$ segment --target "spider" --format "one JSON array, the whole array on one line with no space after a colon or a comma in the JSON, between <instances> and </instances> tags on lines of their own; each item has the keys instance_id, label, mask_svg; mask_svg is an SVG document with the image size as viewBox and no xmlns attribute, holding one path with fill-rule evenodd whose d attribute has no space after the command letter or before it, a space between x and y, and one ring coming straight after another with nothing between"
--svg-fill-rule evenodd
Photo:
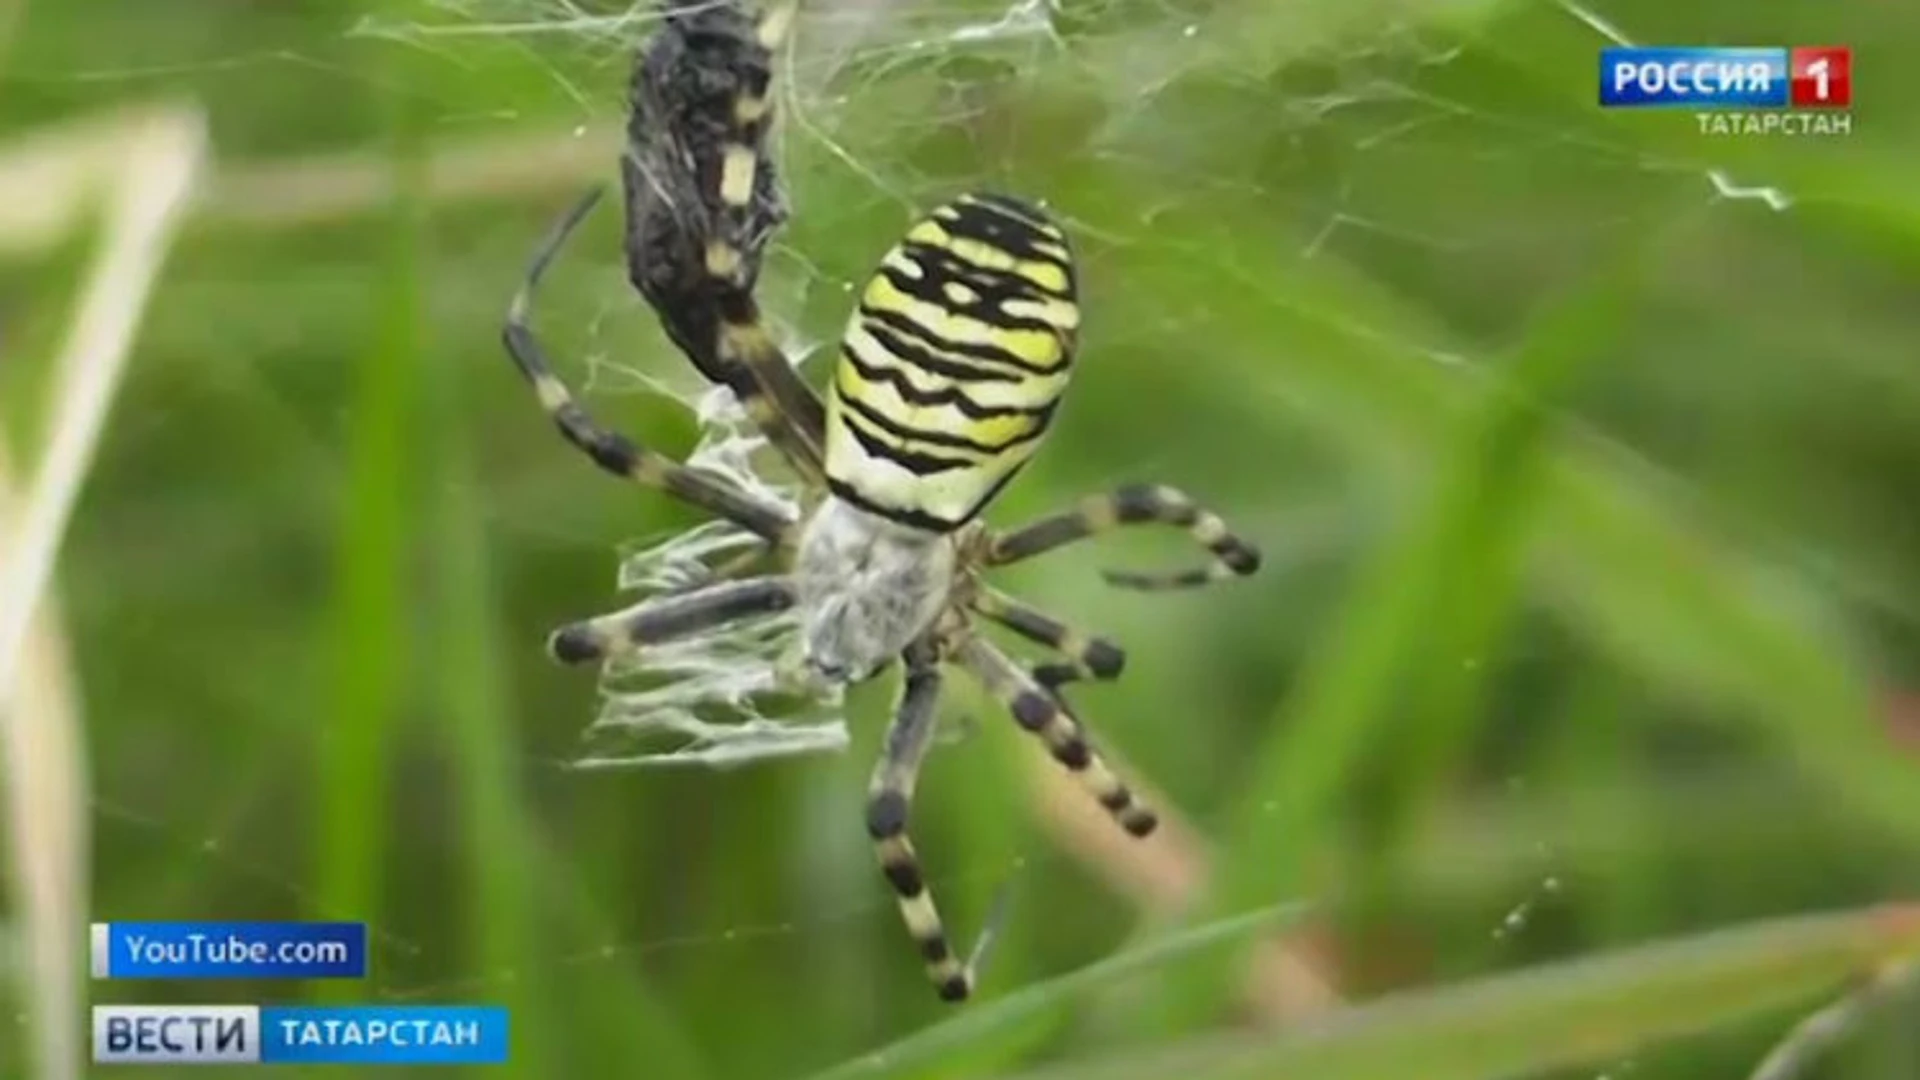
<instances>
[{"instance_id":1,"label":"spider","mask_svg":"<svg viewBox=\"0 0 1920 1080\"><path fill-rule=\"evenodd\" d=\"M759 14L709 0L671 0L635 71L624 174L628 274L672 339L706 377L731 389L808 485L798 518L713 474L683 465L596 425L552 371L526 319L542 273L599 197L593 191L562 218L536 252L504 325L504 345L562 435L606 471L668 493L732 522L764 541L752 558L716 570L713 580L554 630L548 650L560 663L588 664L747 616L798 607L801 661L817 678L851 685L900 662L905 675L867 796L866 829L940 998L955 1002L969 997L991 927L964 961L954 954L907 832L911 796L933 735L945 667L970 672L1130 835L1147 837L1158 820L1096 752L1061 689L1071 681L1116 679L1124 652L990 586L983 575L1120 526L1155 522L1181 527L1213 556L1205 567L1162 575L1107 571L1110 583L1138 589L1184 588L1256 571L1260 556L1219 518L1173 487L1130 485L1011 530L990 530L978 516L1041 444L1068 382L1080 321L1074 257L1063 229L1034 204L996 193L966 193L921 218L881 260L848 323L825 401L797 375L762 324L753 292L763 248L787 214L767 148L772 58L793 23L794 0ZM978 632L982 619L1052 651L1060 659L1027 667Z\"/></svg>"}]
</instances>

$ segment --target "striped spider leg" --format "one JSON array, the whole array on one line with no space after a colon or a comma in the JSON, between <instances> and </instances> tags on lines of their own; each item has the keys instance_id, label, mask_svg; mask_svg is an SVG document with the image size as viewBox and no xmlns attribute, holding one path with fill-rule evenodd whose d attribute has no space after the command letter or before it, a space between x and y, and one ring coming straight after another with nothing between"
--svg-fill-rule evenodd
<instances>
[{"instance_id":1,"label":"striped spider leg","mask_svg":"<svg viewBox=\"0 0 1920 1080\"><path fill-rule=\"evenodd\" d=\"M573 230L599 200L599 191L590 192L560 221L538 249L511 304L503 329L503 341L508 353L565 439L607 472L668 493L730 521L772 543L782 543L790 536L793 524L784 508L762 502L717 475L680 464L594 422L554 372L528 323L532 297L548 265Z\"/></svg>"},{"instance_id":2,"label":"striped spider leg","mask_svg":"<svg viewBox=\"0 0 1920 1080\"><path fill-rule=\"evenodd\" d=\"M1003 690L1015 697L1034 688L1051 697L1063 720L1084 732L1061 691L1066 684L1086 679L1109 681L1119 678L1127 659L1120 646L1100 636L1091 636L1014 597L980 583L969 607L973 612L1061 656L1063 660L1032 665L1024 681L1011 679L1002 672L1002 660L991 664ZM1139 837L1149 835L1157 825L1157 817L1120 783L1110 783L1101 776L1081 777L1127 832ZM1084 756L1072 751L1065 758L1055 749L1055 758L1078 774L1087 766L1074 764ZM1046 716L1039 732L1045 737L1047 726L1058 727L1060 721ZM1058 738L1048 739L1051 750ZM1026 705L1030 716L1035 706Z\"/></svg>"},{"instance_id":3,"label":"striped spider leg","mask_svg":"<svg viewBox=\"0 0 1920 1080\"><path fill-rule=\"evenodd\" d=\"M881 754L871 774L867 804L867 829L884 876L894 891L905 924L940 998L949 1001L962 1001L971 994L980 965L995 935L997 920L991 918L964 962L955 956L908 833L908 820L919 772L937 727L937 704L943 680L936 638L930 635L914 643L901 655L905 672L892 721L884 737Z\"/></svg>"},{"instance_id":4,"label":"striped spider leg","mask_svg":"<svg viewBox=\"0 0 1920 1080\"><path fill-rule=\"evenodd\" d=\"M1011 714L1022 729L1038 737L1054 759L1067 770L1125 831L1138 838L1153 833L1158 818L1134 797L1129 787L1091 746L1084 726L1068 708L1056 688L1048 686L985 639L969 634L956 646L954 660L971 673Z\"/></svg>"},{"instance_id":5,"label":"striped spider leg","mask_svg":"<svg viewBox=\"0 0 1920 1080\"><path fill-rule=\"evenodd\" d=\"M1125 666L1125 653L1118 645L1102 637L1089 636L1023 601L981 584L974 595L971 610L1005 628L1064 657L1063 669L1070 673L1059 681L1087 678L1105 681L1118 678ZM1044 665L1034 673L1045 681L1056 665Z\"/></svg>"},{"instance_id":6,"label":"striped spider leg","mask_svg":"<svg viewBox=\"0 0 1920 1080\"><path fill-rule=\"evenodd\" d=\"M727 520L762 538L770 548L790 544L795 526L784 508L762 502L718 475L686 466L598 425L577 402L563 381L555 375L527 321L535 289L558 248L599 199L597 189L578 202L540 246L510 307L502 335L506 350L563 437L602 469L617 476L664 491ZM581 663L601 659L647 642L665 640L756 613L776 611L792 605L795 593L785 578L750 578L702 587L561 628L549 637L549 652L564 663Z\"/></svg>"},{"instance_id":7,"label":"striped spider leg","mask_svg":"<svg viewBox=\"0 0 1920 1080\"><path fill-rule=\"evenodd\" d=\"M1090 745L1084 728L1054 691L962 624L946 624L908 648L902 658L906 671L894 719L888 730L869 787L867 826L884 876L893 889L904 921L941 999L949 1001L965 1000L972 992L981 963L997 935L1005 901L997 903L964 963L956 957L907 830L918 771L930 746L936 723L936 704L942 682L941 653L974 676L1040 742L1131 835L1147 836L1158 821Z\"/></svg>"},{"instance_id":8,"label":"striped spider leg","mask_svg":"<svg viewBox=\"0 0 1920 1080\"><path fill-rule=\"evenodd\" d=\"M716 581L687 591L647 599L626 609L562 626L549 635L548 653L563 664L598 662L635 651L645 645L667 642L753 616L791 609L797 598L791 581L782 575Z\"/></svg>"},{"instance_id":9,"label":"striped spider leg","mask_svg":"<svg viewBox=\"0 0 1920 1080\"><path fill-rule=\"evenodd\" d=\"M1160 574L1127 571L1103 571L1106 581L1117 586L1148 591L1196 587L1229 577L1250 575L1259 569L1260 557L1256 548L1233 534L1224 521L1179 490L1168 486L1139 484L1121 487L1110 494L1091 496L1072 509L1045 517L1020 528L993 535L985 564L996 567L1010 565L1126 525L1157 522L1182 528L1214 557L1205 567Z\"/></svg>"}]
</instances>

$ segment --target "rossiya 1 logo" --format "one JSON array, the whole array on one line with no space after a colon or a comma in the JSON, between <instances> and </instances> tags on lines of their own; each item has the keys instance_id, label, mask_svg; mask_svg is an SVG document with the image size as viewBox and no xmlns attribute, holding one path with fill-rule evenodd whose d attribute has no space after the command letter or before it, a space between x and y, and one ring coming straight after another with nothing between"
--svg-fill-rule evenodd
<instances>
[{"instance_id":1,"label":"rossiya 1 logo","mask_svg":"<svg viewBox=\"0 0 1920 1080\"><path fill-rule=\"evenodd\" d=\"M1845 46L1798 46L1734 47L1686 46L1628 47L1603 48L1599 61L1599 104L1604 108L1692 109L1702 135L1838 136L1852 131L1852 48Z\"/></svg>"}]
</instances>

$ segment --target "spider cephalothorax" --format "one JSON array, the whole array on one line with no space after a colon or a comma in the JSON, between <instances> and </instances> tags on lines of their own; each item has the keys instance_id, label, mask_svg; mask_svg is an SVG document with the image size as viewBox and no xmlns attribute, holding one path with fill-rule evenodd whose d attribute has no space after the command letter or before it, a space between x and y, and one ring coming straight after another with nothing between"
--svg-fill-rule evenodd
<instances>
[{"instance_id":1,"label":"spider cephalothorax","mask_svg":"<svg viewBox=\"0 0 1920 1080\"><path fill-rule=\"evenodd\" d=\"M957 666L975 676L1132 835L1148 835L1156 819L1094 751L1061 691L1069 681L1118 677L1124 653L990 587L982 575L1119 526L1153 521L1183 528L1214 556L1208 566L1171 574L1107 573L1110 582L1137 589L1183 588L1256 570L1259 556L1217 517L1174 488L1133 484L1011 531L989 530L977 516L1039 447L1069 381L1080 318L1074 260L1065 231L1037 206L1001 194L966 193L921 218L881 260L850 318L825 402L800 379L760 322L753 291L765 242L785 215L766 153L771 57L793 19L793 0L755 18L730 2L668 0L661 30L642 54L625 168L628 272L676 344L706 377L729 387L809 486L803 518L596 426L549 367L525 321L532 291L547 264L596 199L582 200L540 249L507 318L505 345L563 435L605 470L676 495L764 538L758 558L729 565L715 581L556 630L549 649L565 663L591 662L762 612L798 607L800 655L818 677L845 683L871 678L899 659L905 671L899 703L870 785L867 830L941 997L955 1001L970 994L980 947L965 961L953 955L906 833L917 771L931 743L943 666ZM1054 652L1061 660L1020 665L979 632L981 618Z\"/></svg>"},{"instance_id":2,"label":"spider cephalothorax","mask_svg":"<svg viewBox=\"0 0 1920 1080\"><path fill-rule=\"evenodd\" d=\"M948 603L958 562L955 537L898 524L831 496L813 512L802 531L793 569L801 617L802 655L807 666L826 679L847 682L868 678L894 659L935 620Z\"/></svg>"}]
</instances>

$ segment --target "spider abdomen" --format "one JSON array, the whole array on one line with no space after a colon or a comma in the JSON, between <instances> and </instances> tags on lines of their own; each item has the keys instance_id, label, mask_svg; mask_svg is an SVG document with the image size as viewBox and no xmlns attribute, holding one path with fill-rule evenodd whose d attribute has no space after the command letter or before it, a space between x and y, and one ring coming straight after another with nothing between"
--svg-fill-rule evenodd
<instances>
[{"instance_id":1,"label":"spider abdomen","mask_svg":"<svg viewBox=\"0 0 1920 1080\"><path fill-rule=\"evenodd\" d=\"M847 327L828 405L825 471L834 494L893 522L932 532L949 532L970 520L1031 456L1043 437L1068 380L1079 319L1072 255L1065 234L1038 209L1010 197L972 193L939 208L915 225L881 262Z\"/></svg>"}]
</instances>

